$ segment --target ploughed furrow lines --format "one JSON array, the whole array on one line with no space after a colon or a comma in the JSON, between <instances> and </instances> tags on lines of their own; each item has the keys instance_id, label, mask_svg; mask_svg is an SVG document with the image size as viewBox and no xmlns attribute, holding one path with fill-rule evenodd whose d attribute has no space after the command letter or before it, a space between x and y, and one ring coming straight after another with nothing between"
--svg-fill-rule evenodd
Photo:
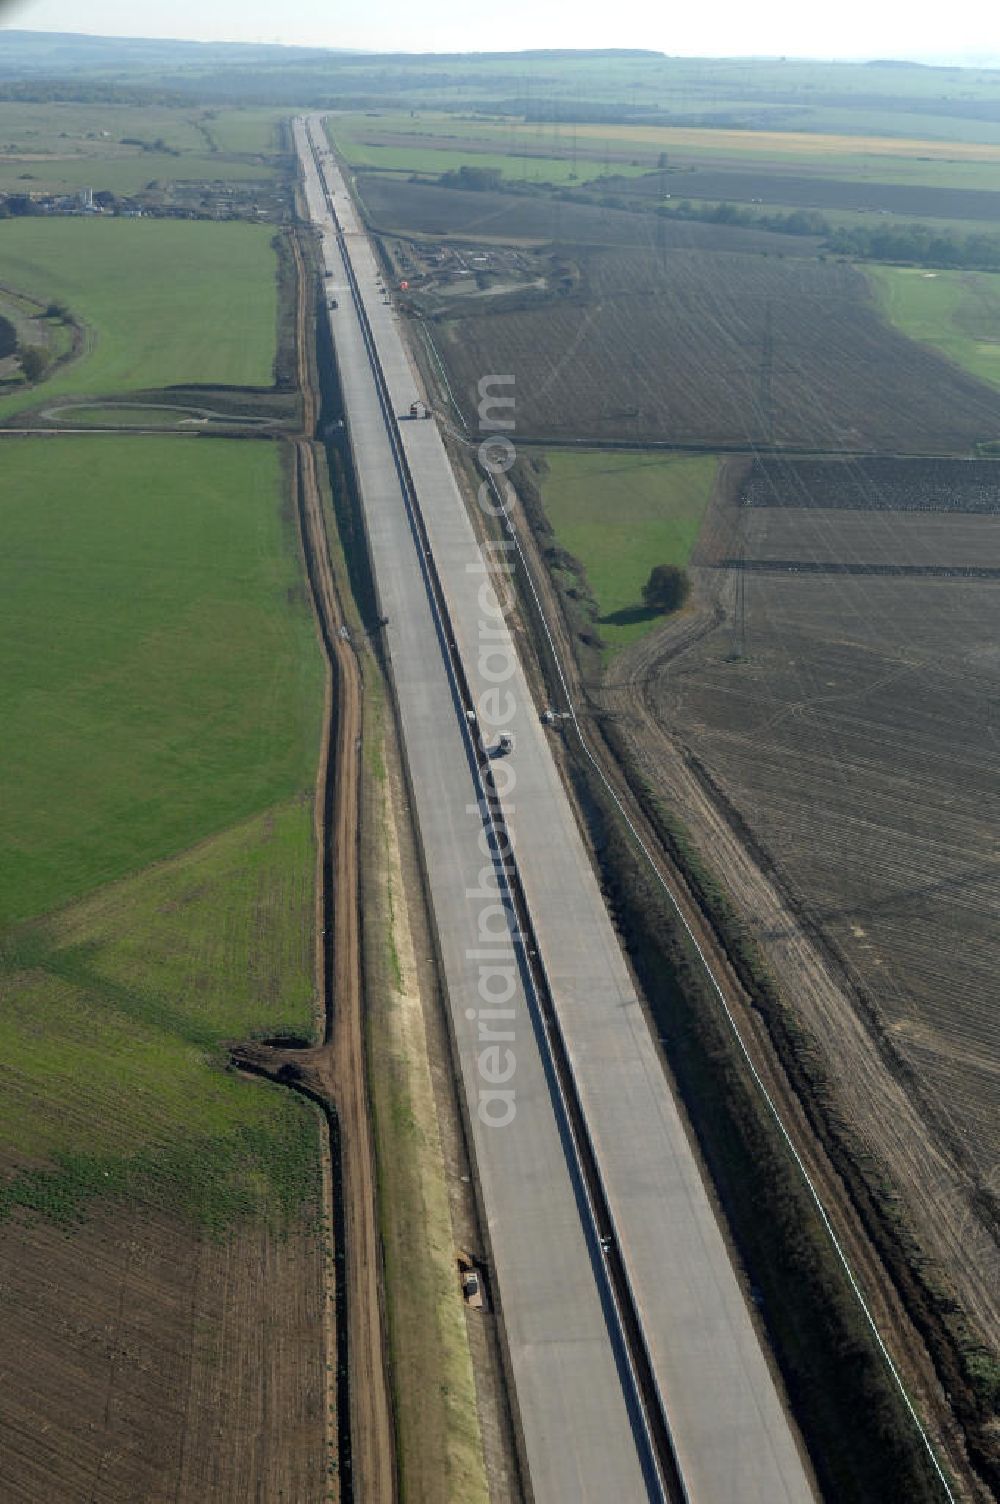
<instances>
[{"instance_id":1,"label":"ploughed furrow lines","mask_svg":"<svg viewBox=\"0 0 1000 1504\"><path fill-rule=\"evenodd\" d=\"M844 562L794 559L753 559L733 557L721 559L715 567L759 573L783 573L829 575L874 576L909 578L934 578L988 580L1000 580L1000 568L974 565L945 565Z\"/></svg>"}]
</instances>

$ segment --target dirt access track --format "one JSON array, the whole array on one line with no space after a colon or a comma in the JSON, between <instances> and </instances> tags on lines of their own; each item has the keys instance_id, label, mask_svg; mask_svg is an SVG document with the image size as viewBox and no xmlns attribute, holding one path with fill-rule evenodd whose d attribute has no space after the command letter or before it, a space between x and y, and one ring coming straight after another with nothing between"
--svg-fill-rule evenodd
<instances>
[{"instance_id":1,"label":"dirt access track","mask_svg":"<svg viewBox=\"0 0 1000 1504\"><path fill-rule=\"evenodd\" d=\"M301 541L321 641L328 664L325 725L315 800L317 859L316 968L324 1004L323 1043L308 1050L246 1046L233 1054L237 1064L287 1083L319 1101L330 1111L339 1281L336 1301L327 1303L328 1338L327 1354L337 1353L337 1376L329 1399L336 1406L341 1499L390 1504L396 1499L397 1464L389 1385L380 1245L377 1221L377 1185L366 1073L361 959L358 860L363 696L360 664L348 636L335 584L313 444L306 436L296 441L296 483ZM298 356L306 435L315 431L318 408L308 328L310 278L297 239L293 242L298 278Z\"/></svg>"}]
</instances>

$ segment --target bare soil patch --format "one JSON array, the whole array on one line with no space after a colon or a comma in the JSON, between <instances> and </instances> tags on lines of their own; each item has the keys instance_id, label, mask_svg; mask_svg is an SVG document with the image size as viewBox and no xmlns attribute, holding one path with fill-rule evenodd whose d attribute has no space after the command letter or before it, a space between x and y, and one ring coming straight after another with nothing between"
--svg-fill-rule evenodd
<instances>
[{"instance_id":1,"label":"bare soil patch","mask_svg":"<svg viewBox=\"0 0 1000 1504\"><path fill-rule=\"evenodd\" d=\"M821 1272L832 1253L824 1232L820 1238L811 1275L817 1281L806 1296L802 1289L802 1251L816 1227L811 1210L799 1205L792 1233L789 1223L789 1202L795 1203L794 1187L783 1182L780 1160L766 1165L767 1113L757 1116L762 1104L751 1092L738 1109L728 1095L736 1080L745 1082L742 1071L726 1063L726 1051L717 1038L710 1050L711 1067L688 1102L713 1125L706 1139L728 1210L740 1230L742 1250L768 1294L758 1291L797 1401L809 1414L808 1431L825 1465L843 1461L846 1452L858 1463L865 1449L855 1420L850 1420L851 1442L818 1439L826 1422L813 1404L829 1385L829 1393L842 1395L842 1384L831 1380L841 1342L859 1315L854 1296L847 1292L847 1307L839 1307ZM659 853L658 861L717 978L772 1101L776 1102L827 1210L881 1333L885 1336L919 1414L963 1482L956 1494L962 1498L985 1498L977 1484L965 1493L968 1464L965 1442L950 1410L950 1403L920 1335L871 1238L872 1226L857 1200L856 1176L845 1181L841 1155L832 1161L827 1140L816 1133L815 1101L801 1096L801 1072L790 1078L776 1050L770 1028L740 981L706 913L643 809L638 809L619 766L612 760L604 765L649 849ZM624 736L646 755L637 764L646 780L656 777L673 795L675 774L688 775L686 764L659 730L648 740L641 734L645 706L641 695L621 695L621 685L598 696L595 685L576 684L575 700L597 711L606 731L613 723L616 746ZM685 1033L679 1017L696 1015L709 1035L719 1013L715 999L696 1000L693 991L685 991L685 1004L675 1012L664 1001L664 979L654 971L650 979L660 1012L668 1056L677 1065L678 1055L692 1064L678 1038ZM888 1462L889 1448L900 1444L906 1451L906 1438L912 1436L910 1420L901 1415L887 1422L874 1451L887 1470L881 1484L851 1476L859 1498L888 1497L894 1486L908 1499L912 1477L904 1484ZM668 634L673 655L701 639L716 621L715 602L710 600L675 619ZM759 1174L763 1183L745 1194L742 1209L730 1178L732 1143L720 1150L719 1135L726 1141L727 1133L759 1135L751 1163L738 1178L740 1188ZM636 917L649 912L654 898L641 882L622 891L616 868L607 866L620 922L633 934ZM880 1074L879 1055L856 1018L853 1026L861 1041L859 1077L867 1091ZM859 1399L867 1361L858 1353L858 1366L847 1381L855 1405L862 1404L870 1422L874 1405L886 1406L886 1394ZM703 531L706 542L727 548L725 519L715 511ZM727 873L745 855L739 839L733 837L721 869ZM564 663L571 665L571 646L560 633L558 610L549 593L550 619L562 641ZM742 465L730 459L721 465L722 490L738 480ZM785 1231L765 1251L759 1246L772 1217ZM813 976L818 979L818 995L822 1000L827 979L822 957L812 956ZM665 912L648 921L660 939L672 929L671 916ZM597 727L584 733L596 756L603 756ZM808 1335L814 1324L824 1333L820 1343L826 1354L817 1362L817 1342ZM647 665L636 670L636 686L641 688L651 677ZM844 1473L830 1496L846 1497ZM902 1101L905 1119L906 1096L897 1086L892 1110ZM597 844L606 857L606 830ZM773 1198L778 1204L765 1213L763 1204ZM803 1383L803 1367L811 1367L811 1377ZM803 1364L802 1351L810 1351L811 1361ZM717 571L710 578L716 583L725 577ZM698 980L685 973L689 988ZM889 1098L883 1080L880 1095ZM839 1272L832 1285L839 1289Z\"/></svg>"},{"instance_id":2,"label":"bare soil patch","mask_svg":"<svg viewBox=\"0 0 1000 1504\"><path fill-rule=\"evenodd\" d=\"M956 518L965 513L993 517L1000 515L1000 465L990 460L964 459L924 459L907 464L893 457L870 457L848 467L836 460L768 458L758 459L749 471L740 496L744 505L756 508L831 508L838 511L857 510L865 512L918 512L922 514L947 514L947 524L935 527L926 516L918 528L909 530L911 537L934 538L934 547L940 547L957 534ZM838 529L849 525L846 519L838 520ZM894 520L893 530L897 532L902 524Z\"/></svg>"},{"instance_id":3,"label":"bare soil patch","mask_svg":"<svg viewBox=\"0 0 1000 1504\"><path fill-rule=\"evenodd\" d=\"M522 194L458 190L374 172L358 174L357 185L363 207L375 229L438 236L453 236L506 241L532 240L565 244L649 248L666 246L741 251L787 250L788 238L768 231L690 222L658 221L650 214L581 203L544 193Z\"/></svg>"},{"instance_id":4,"label":"bare soil patch","mask_svg":"<svg viewBox=\"0 0 1000 1504\"><path fill-rule=\"evenodd\" d=\"M433 331L457 398L472 422L476 409L478 380L485 370L515 374L519 433L527 438L678 443L714 448L780 445L815 451L965 452L1000 433L1000 398L938 355L896 334L881 319L863 274L845 264L798 258L664 248L660 251L600 249L574 253L581 275L572 290L532 309L505 311L468 305Z\"/></svg>"},{"instance_id":5,"label":"bare soil patch","mask_svg":"<svg viewBox=\"0 0 1000 1504\"><path fill-rule=\"evenodd\" d=\"M826 210L883 212L915 219L920 217L1000 222L1000 193L970 188L945 188L914 184L855 181L811 173L807 176L777 170L692 168L654 173L638 178L615 179L614 192L648 198L698 199Z\"/></svg>"},{"instance_id":6,"label":"bare soil patch","mask_svg":"<svg viewBox=\"0 0 1000 1504\"><path fill-rule=\"evenodd\" d=\"M987 1344L995 1341L1000 1264L996 1230L1000 1062L994 1020L1000 890L995 710L1000 672L1000 585L992 581L771 572L745 580L745 626L733 622L734 573L709 567L696 571L705 611L702 634L654 635L616 668L612 703L640 707L639 730L627 732L739 906L825 1065L837 1107L885 1172L916 1232ZM1000 566L1000 518L781 508L731 510L728 529L717 524L714 549L753 561L779 552L821 562L943 560Z\"/></svg>"},{"instance_id":7,"label":"bare soil patch","mask_svg":"<svg viewBox=\"0 0 1000 1504\"><path fill-rule=\"evenodd\" d=\"M316 1338L322 1318L322 1237L312 1220L301 1219L284 1241L262 1227L248 1227L221 1243L164 1217L108 1203L72 1233L41 1220L9 1224L0 1232L0 1301L3 1311L3 1403L0 1407L0 1496L14 1504L57 1498L61 1504L132 1504L169 1499L180 1504L204 1504L205 1499L318 1500L324 1496L323 1344Z\"/></svg>"}]
</instances>

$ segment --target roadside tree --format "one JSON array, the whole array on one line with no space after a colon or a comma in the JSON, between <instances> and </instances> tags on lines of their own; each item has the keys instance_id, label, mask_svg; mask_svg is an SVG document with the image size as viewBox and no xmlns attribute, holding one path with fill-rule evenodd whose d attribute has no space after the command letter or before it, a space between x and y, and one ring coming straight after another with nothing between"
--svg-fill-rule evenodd
<instances>
[{"instance_id":1,"label":"roadside tree","mask_svg":"<svg viewBox=\"0 0 1000 1504\"><path fill-rule=\"evenodd\" d=\"M685 570L673 564L657 564L652 570L642 592L644 602L647 607L657 610L665 614L679 609L685 604L690 592L690 580Z\"/></svg>"}]
</instances>

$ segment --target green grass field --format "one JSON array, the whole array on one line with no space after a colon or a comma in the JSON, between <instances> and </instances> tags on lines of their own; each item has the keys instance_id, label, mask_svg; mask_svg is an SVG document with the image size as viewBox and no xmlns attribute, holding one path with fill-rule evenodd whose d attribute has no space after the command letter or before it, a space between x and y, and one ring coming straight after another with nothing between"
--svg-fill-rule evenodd
<instances>
[{"instance_id":1,"label":"green grass field","mask_svg":"<svg viewBox=\"0 0 1000 1504\"><path fill-rule=\"evenodd\" d=\"M0 1156L15 1173L0 1189L0 1220L16 1208L32 1208L67 1223L85 1214L92 1197L111 1194L136 1204L169 1210L219 1234L243 1216L264 1216L280 1228L317 1189L317 1123L311 1111L289 1093L225 1073L225 1041L274 1032L308 1035L311 1028L312 802L288 801L179 857L105 889L49 919L22 928L0 945L0 1051L6 1064L0 1110Z\"/></svg>"},{"instance_id":2,"label":"green grass field","mask_svg":"<svg viewBox=\"0 0 1000 1504\"><path fill-rule=\"evenodd\" d=\"M962 271L929 272L919 269L868 265L864 269L872 283L877 299L891 322L907 336L933 346L974 375L992 385L1000 387L1000 274Z\"/></svg>"},{"instance_id":3,"label":"green grass field","mask_svg":"<svg viewBox=\"0 0 1000 1504\"><path fill-rule=\"evenodd\" d=\"M0 836L7 854L0 870L0 924L38 916L309 787L313 776L322 695L310 613L303 594L294 524L279 514L280 454L273 445L96 436L77 439L4 441L0 563L0 715L5 729L2 784L19 795L2 806Z\"/></svg>"},{"instance_id":4,"label":"green grass field","mask_svg":"<svg viewBox=\"0 0 1000 1504\"><path fill-rule=\"evenodd\" d=\"M220 150L226 152L270 154L276 150L278 123L291 117L289 109L224 108L203 111L201 118L205 127Z\"/></svg>"},{"instance_id":5,"label":"green grass field","mask_svg":"<svg viewBox=\"0 0 1000 1504\"><path fill-rule=\"evenodd\" d=\"M504 130L475 123L447 124L448 144L443 144L441 120L390 116L379 119L351 116L330 120L328 129L332 142L353 168L367 167L437 176L465 165L496 169L513 182L544 182L565 186L574 182L584 183L610 170L621 176L634 176L650 168L620 163L609 164L594 152L582 151L573 157L569 129L565 125L541 134ZM379 138L400 133L412 136L412 143L382 142ZM434 138L423 145L420 137L428 134Z\"/></svg>"},{"instance_id":6,"label":"green grass field","mask_svg":"<svg viewBox=\"0 0 1000 1504\"><path fill-rule=\"evenodd\" d=\"M74 157L41 161L0 162L0 191L11 193L72 192L85 187L127 196L137 194L153 183L233 181L271 181L275 171L270 165L231 160L227 157L208 155L203 151L200 155L184 154L179 157L154 152L100 157Z\"/></svg>"},{"instance_id":7,"label":"green grass field","mask_svg":"<svg viewBox=\"0 0 1000 1504\"><path fill-rule=\"evenodd\" d=\"M61 155L81 154L100 156L116 150L129 150L121 145L123 137L152 143L160 140L173 151L203 151L206 144L195 122L203 112L196 108L144 105L90 104L62 101L0 101L0 154L11 155L21 153Z\"/></svg>"},{"instance_id":8,"label":"green grass field","mask_svg":"<svg viewBox=\"0 0 1000 1504\"><path fill-rule=\"evenodd\" d=\"M186 409L163 406L143 405L131 407L125 404L109 403L105 405L85 406L74 403L52 408L52 415L74 427L88 427L178 430L185 423L190 434L191 428L191 417Z\"/></svg>"},{"instance_id":9,"label":"green grass field","mask_svg":"<svg viewBox=\"0 0 1000 1504\"><path fill-rule=\"evenodd\" d=\"M544 508L559 543L582 564L600 611L598 627L610 653L621 649L655 626L661 618L643 608L641 590L656 563L688 564L712 489L716 466L714 457L680 457L608 450L553 451L546 454L548 470L541 483Z\"/></svg>"},{"instance_id":10,"label":"green grass field","mask_svg":"<svg viewBox=\"0 0 1000 1504\"><path fill-rule=\"evenodd\" d=\"M121 143L130 139L150 144L161 142L172 151L204 156L208 143L221 152L270 153L275 147L275 124L289 116L289 109L190 105L157 105L87 104L63 101L29 102L0 101L0 155L43 154L64 157L79 154L98 158L137 149Z\"/></svg>"},{"instance_id":11,"label":"green grass field","mask_svg":"<svg viewBox=\"0 0 1000 1504\"><path fill-rule=\"evenodd\" d=\"M579 183L608 172L625 176L653 170L662 151L671 163L767 172L770 168L878 183L996 189L1000 144L927 140L920 137L723 129L690 126L577 124L458 118L433 111L414 115L388 112L376 115L352 114L332 119L329 127L339 149L351 164L436 174L463 163L500 168L510 178L570 183L574 172ZM674 196L683 194L683 181L679 177Z\"/></svg>"},{"instance_id":12,"label":"green grass field","mask_svg":"<svg viewBox=\"0 0 1000 1504\"><path fill-rule=\"evenodd\" d=\"M276 260L268 227L241 224L142 220L21 219L7 222L0 237L0 282L44 301L60 299L87 328L89 348L86 355L33 390L0 399L0 417L59 395L100 395L189 383L268 386L272 383L277 321Z\"/></svg>"},{"instance_id":13,"label":"green grass field","mask_svg":"<svg viewBox=\"0 0 1000 1504\"><path fill-rule=\"evenodd\" d=\"M4 487L0 521L0 713L4 722L0 782L18 796L4 801L0 818L0 1056L6 1063L0 1113L0 1154L17 1172L0 1191L0 1214L28 1206L70 1220L103 1192L178 1211L218 1232L243 1214L285 1220L316 1187L315 1115L286 1093L224 1073L225 1041L274 1032L309 1036L313 1023L314 850L312 798L322 705L322 669L275 446L99 437L4 443Z\"/></svg>"},{"instance_id":14,"label":"green grass field","mask_svg":"<svg viewBox=\"0 0 1000 1504\"><path fill-rule=\"evenodd\" d=\"M201 106L159 106L87 105L63 102L41 103L0 101L0 190L12 192L68 192L85 186L127 195L142 191L150 182L271 180L275 173L272 164L238 160L242 154L269 155L275 150L275 124L283 113L277 110L208 108Z\"/></svg>"},{"instance_id":15,"label":"green grass field","mask_svg":"<svg viewBox=\"0 0 1000 1504\"><path fill-rule=\"evenodd\" d=\"M705 166L721 158L758 167L773 162L788 170L815 168L829 175L856 177L871 181L919 183L995 189L1000 144L930 141L920 138L831 134L796 131L732 130L706 127L580 124L576 133L577 149L582 152L595 145L644 148L695 162L704 157ZM527 124L519 128L529 134L534 128Z\"/></svg>"}]
</instances>

